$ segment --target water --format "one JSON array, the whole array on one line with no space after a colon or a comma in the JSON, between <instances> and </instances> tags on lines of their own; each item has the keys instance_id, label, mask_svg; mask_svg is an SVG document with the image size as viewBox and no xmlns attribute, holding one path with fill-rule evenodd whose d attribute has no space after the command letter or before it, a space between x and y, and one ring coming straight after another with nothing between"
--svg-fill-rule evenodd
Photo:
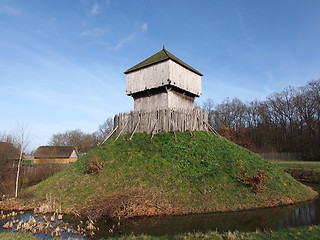
<instances>
[{"instance_id":1,"label":"water","mask_svg":"<svg viewBox=\"0 0 320 240\"><path fill-rule=\"evenodd\" d=\"M320 224L320 198L310 202L303 204L285 207L280 207L265 209L227 213L199 214L180 216L152 217L150 218L139 218L124 222L119 229L120 233L148 234L156 236L166 235L172 235L181 233L198 231L203 232L212 231L216 230L220 232L229 231L252 231L269 229L276 230L292 227L295 227Z\"/></svg>"},{"instance_id":2,"label":"water","mask_svg":"<svg viewBox=\"0 0 320 240\"><path fill-rule=\"evenodd\" d=\"M295 205L283 207L279 207L227 213L196 214L181 216L143 217L126 220L119 226L115 223L99 220L94 226L101 228L93 237L87 238L96 239L113 235L128 234L132 233L137 234L147 234L156 236L167 235L172 235L182 233L198 231L198 232L217 231L221 232L226 231L250 231L270 229L274 230L278 230L286 228L314 225L320 225L320 197L315 200ZM70 228L76 229L80 220L68 216L64 216L63 221L69 223ZM320 184L311 184L309 185L320 191ZM65 233L62 238L74 237L80 237L77 235L69 235ZM19 217L29 218L33 214L29 213ZM35 235L43 239L49 236L42 235ZM111 228L114 224L113 233L109 233ZM5 223L0 221L0 227Z\"/></svg>"},{"instance_id":3,"label":"water","mask_svg":"<svg viewBox=\"0 0 320 240\"><path fill-rule=\"evenodd\" d=\"M0 220L0 226L2 227L5 223L10 222L14 220L19 221L27 222L30 218L34 218L39 226L43 223L43 227L46 223L48 223L52 226L52 230L45 233L41 233L35 234L35 236L41 239L47 239L51 238L57 234L55 234L51 235L51 232L58 228L56 227L67 229L65 230L69 229L69 234L67 231L61 232L61 238L67 239L70 238L85 238L83 237L85 236L76 230L77 222L79 225L79 220L76 219L69 216L64 216L65 220L63 221L58 220L56 216L53 222L50 219L52 215L53 214L34 214L30 212L27 212L23 214L18 213L18 215L14 217L8 217L8 218L4 220ZM16 230L18 223L15 223L13 228L13 232L17 232L14 230ZM0 231L10 231L2 228L1 227ZM4 212L7 214L10 212ZM18 232L22 232L21 230ZM67 224L65 223L68 222Z\"/></svg>"},{"instance_id":4,"label":"water","mask_svg":"<svg viewBox=\"0 0 320 240\"><path fill-rule=\"evenodd\" d=\"M197 232L217 231L221 232L228 231L255 231L258 229L262 231L271 229L276 230L295 227L315 225L320 225L320 198L318 197L317 199L299 204L289 206L260 209L246 211L222 213L200 214L196 214L181 216L170 216L137 218L128 220L122 223L112 235L123 234L128 234L132 233L137 234L145 234L157 236L166 235L173 235L175 234L198 231ZM107 224L103 220L97 223L101 230L97 233L97 237L110 236L107 228L103 227ZM319 192L320 192L320 184L307 184Z\"/></svg>"}]
</instances>

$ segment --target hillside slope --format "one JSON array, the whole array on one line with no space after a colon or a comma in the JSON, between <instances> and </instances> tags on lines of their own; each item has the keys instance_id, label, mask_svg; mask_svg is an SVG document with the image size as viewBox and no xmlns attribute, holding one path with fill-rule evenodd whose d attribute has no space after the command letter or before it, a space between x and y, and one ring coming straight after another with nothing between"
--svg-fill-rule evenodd
<instances>
[{"instance_id":1,"label":"hillside slope","mask_svg":"<svg viewBox=\"0 0 320 240\"><path fill-rule=\"evenodd\" d=\"M114 137L88 153L71 166L39 184L28 189L25 194L33 202L38 203L44 200L47 194L51 194L61 202L62 208L65 212L79 211L97 218L102 216L113 217L129 217L143 215L181 214L201 212L230 211L290 204L314 198L317 194L309 188L296 181L277 166L261 158L255 154L221 137L213 135L208 136L206 132L199 132L195 131L192 138L189 132L178 132L176 141L173 133L160 133L155 135L152 142L150 142L150 134L140 133L135 134L132 141L128 141L129 134L120 137L116 142ZM103 168L97 173L88 173L89 164L92 169Z\"/></svg>"}]
</instances>

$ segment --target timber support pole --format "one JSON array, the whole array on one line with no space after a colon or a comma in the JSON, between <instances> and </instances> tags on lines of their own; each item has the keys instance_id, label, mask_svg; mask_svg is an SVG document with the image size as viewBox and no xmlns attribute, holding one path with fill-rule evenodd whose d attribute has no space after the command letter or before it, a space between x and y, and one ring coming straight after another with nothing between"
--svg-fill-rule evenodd
<instances>
[{"instance_id":1,"label":"timber support pole","mask_svg":"<svg viewBox=\"0 0 320 240\"><path fill-rule=\"evenodd\" d=\"M177 142L178 142L177 136L175 131L173 130L174 135L176 143Z\"/></svg>"},{"instance_id":2,"label":"timber support pole","mask_svg":"<svg viewBox=\"0 0 320 240\"><path fill-rule=\"evenodd\" d=\"M154 135L156 131L157 125L157 121L154 125L152 132L152 133L151 137L150 142L152 142Z\"/></svg>"},{"instance_id":3,"label":"timber support pole","mask_svg":"<svg viewBox=\"0 0 320 240\"><path fill-rule=\"evenodd\" d=\"M118 128L118 126L116 126L107 136L104 140L103 142L98 145L99 146L109 139L114 133Z\"/></svg>"},{"instance_id":4,"label":"timber support pole","mask_svg":"<svg viewBox=\"0 0 320 240\"><path fill-rule=\"evenodd\" d=\"M133 132L132 133L132 134L128 140L131 141L134 134L135 133L140 122L140 119L139 119L135 127Z\"/></svg>"},{"instance_id":5,"label":"timber support pole","mask_svg":"<svg viewBox=\"0 0 320 240\"><path fill-rule=\"evenodd\" d=\"M203 122L203 128L206 132L209 137L210 135L208 131L207 126L206 127L205 122Z\"/></svg>"},{"instance_id":6,"label":"timber support pole","mask_svg":"<svg viewBox=\"0 0 320 240\"><path fill-rule=\"evenodd\" d=\"M211 126L206 122L204 122L208 127L209 130L213 133L219 136L220 137L221 137L219 133Z\"/></svg>"},{"instance_id":7,"label":"timber support pole","mask_svg":"<svg viewBox=\"0 0 320 240\"><path fill-rule=\"evenodd\" d=\"M117 140L122 133L124 129L125 129L127 125L129 120L127 121L126 122L122 128L120 132L115 140L116 142Z\"/></svg>"},{"instance_id":8,"label":"timber support pole","mask_svg":"<svg viewBox=\"0 0 320 240\"><path fill-rule=\"evenodd\" d=\"M195 138L195 137L189 129L189 133L191 137L191 138Z\"/></svg>"}]
</instances>

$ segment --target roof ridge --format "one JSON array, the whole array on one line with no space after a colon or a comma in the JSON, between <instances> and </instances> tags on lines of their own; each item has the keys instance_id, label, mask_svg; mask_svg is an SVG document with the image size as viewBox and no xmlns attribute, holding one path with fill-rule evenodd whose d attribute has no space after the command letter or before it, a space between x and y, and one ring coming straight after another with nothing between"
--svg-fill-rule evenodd
<instances>
[{"instance_id":1,"label":"roof ridge","mask_svg":"<svg viewBox=\"0 0 320 240\"><path fill-rule=\"evenodd\" d=\"M124 72L125 74L147 67L169 59L197 74L201 76L203 76L203 74L198 71L180 59L165 49L165 47L163 44L163 49L156 53L150 57L132 67Z\"/></svg>"},{"instance_id":2,"label":"roof ridge","mask_svg":"<svg viewBox=\"0 0 320 240\"><path fill-rule=\"evenodd\" d=\"M167 49L166 51L165 46L162 51L164 51L164 52L169 59L173 59L169 56Z\"/></svg>"}]
</instances>

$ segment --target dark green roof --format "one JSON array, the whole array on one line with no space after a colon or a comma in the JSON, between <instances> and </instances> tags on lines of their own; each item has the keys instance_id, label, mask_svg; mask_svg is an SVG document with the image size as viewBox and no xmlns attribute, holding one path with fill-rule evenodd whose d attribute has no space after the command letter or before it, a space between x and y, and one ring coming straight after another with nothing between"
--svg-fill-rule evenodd
<instances>
[{"instance_id":1,"label":"dark green roof","mask_svg":"<svg viewBox=\"0 0 320 240\"><path fill-rule=\"evenodd\" d=\"M124 72L125 74L147 67L170 59L175 62L186 68L195 73L201 76L203 76L203 74L193 68L175 56L166 50L164 46L163 49L157 53L145 60L136 65L129 69Z\"/></svg>"}]
</instances>

